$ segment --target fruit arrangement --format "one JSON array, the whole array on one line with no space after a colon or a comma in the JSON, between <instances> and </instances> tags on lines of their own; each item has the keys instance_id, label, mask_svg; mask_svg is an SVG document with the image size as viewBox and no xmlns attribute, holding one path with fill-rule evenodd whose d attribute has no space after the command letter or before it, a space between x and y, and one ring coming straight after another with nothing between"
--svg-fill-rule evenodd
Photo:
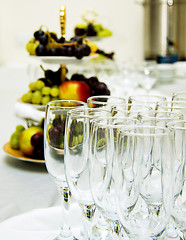
<instances>
[{"instance_id":1,"label":"fruit arrangement","mask_svg":"<svg viewBox=\"0 0 186 240\"><path fill-rule=\"evenodd\" d=\"M74 37L69 40L67 40L63 37L58 38L57 34L53 32L51 32L47 30L43 30L41 25L40 29L34 32L33 37L27 44L26 47L27 50L30 55L39 56L66 56L70 57L74 56L78 59L80 59L91 54L94 54L98 48L96 44L95 44L91 41L83 39L84 38Z\"/></svg>"},{"instance_id":2,"label":"fruit arrangement","mask_svg":"<svg viewBox=\"0 0 186 240\"><path fill-rule=\"evenodd\" d=\"M93 76L88 78L81 74L74 74L69 78L66 74L68 70L65 65L61 65L56 72L49 69L45 70L42 65L41 67L44 72L44 76L29 84L29 88L28 92L24 93L21 98L21 101L25 103L40 105L46 105L49 101L61 99L62 100L77 100L86 102L88 97L95 95L110 95L110 91L104 82L100 82L96 76ZM60 19L62 36L59 39L56 33L48 31L48 29L44 30L42 25L33 35L33 38L27 43L26 48L29 54L33 56L60 56L75 57L81 60L84 56L88 56L95 53L103 57L113 59L114 53L106 53L102 50L100 50L96 44L90 40L77 36L74 37L69 40L66 40L65 35L65 13L63 8L61 8L62 13ZM18 125L12 134L9 142L11 149L19 151L24 155L30 158L44 160L44 119L42 119L40 123L28 125L26 129L23 125ZM52 147L64 149L64 133L66 117L62 117L56 116L48 130L47 137ZM78 129L74 129L71 135L70 139L72 147L82 142L82 138L81 125Z\"/></svg>"},{"instance_id":3,"label":"fruit arrangement","mask_svg":"<svg viewBox=\"0 0 186 240\"><path fill-rule=\"evenodd\" d=\"M21 96L21 101L25 103L29 103L39 105L46 105L49 101L61 99L62 100L78 100L86 102L88 97L98 95L110 95L110 91L107 86L104 82L100 82L96 76L94 76L87 78L82 74L74 74L68 79L65 74L64 78L62 67L60 65L59 70L55 71L48 69L46 70L41 66L44 72L44 77L40 78L36 81L29 84L29 91ZM69 70L65 69L66 73Z\"/></svg>"},{"instance_id":4,"label":"fruit arrangement","mask_svg":"<svg viewBox=\"0 0 186 240\"><path fill-rule=\"evenodd\" d=\"M20 150L25 156L30 157L36 159L44 159L44 142L43 125L44 127L43 121L45 120L43 120L37 125L32 125L27 128L26 128L22 125L17 125L15 130L12 134L10 138L10 144L12 149L16 150Z\"/></svg>"},{"instance_id":5,"label":"fruit arrangement","mask_svg":"<svg viewBox=\"0 0 186 240\"><path fill-rule=\"evenodd\" d=\"M84 56L88 56L92 54L95 54L98 49L97 45L91 41L87 39L84 39L80 37L73 37L69 40L66 40L63 36L59 38L58 37L56 33L48 31L49 30L43 30L43 26L41 26L38 30L34 32L33 37L28 43L27 42L26 48L29 54L35 56L66 56L70 57L74 56L78 59L82 59Z\"/></svg>"},{"instance_id":6,"label":"fruit arrangement","mask_svg":"<svg viewBox=\"0 0 186 240\"><path fill-rule=\"evenodd\" d=\"M47 30L44 31L41 26L39 30L35 31L32 39L27 43L26 48L26 49L30 55L35 56L57 56L76 57L77 59L81 59L86 56L88 56L94 54L101 54L109 58L113 59L113 57L114 53L107 53L104 51L99 49L97 45L95 43L88 39L84 39L83 37L73 37L69 40L67 40L63 37L58 38L56 33L52 32L50 32Z\"/></svg>"},{"instance_id":7,"label":"fruit arrangement","mask_svg":"<svg viewBox=\"0 0 186 240\"><path fill-rule=\"evenodd\" d=\"M98 14L92 9L87 9L82 15L82 19L83 19L85 23L80 23L75 26L74 30L75 36L88 37L108 37L112 35L112 33L109 29L102 27L104 26L100 23L96 23L98 16Z\"/></svg>"},{"instance_id":8,"label":"fruit arrangement","mask_svg":"<svg viewBox=\"0 0 186 240\"><path fill-rule=\"evenodd\" d=\"M85 23L80 23L76 25L74 31L75 36L88 37L108 37L112 35L112 32L108 29L103 27L102 24L98 23L100 24L93 23L83 24Z\"/></svg>"}]
</instances>

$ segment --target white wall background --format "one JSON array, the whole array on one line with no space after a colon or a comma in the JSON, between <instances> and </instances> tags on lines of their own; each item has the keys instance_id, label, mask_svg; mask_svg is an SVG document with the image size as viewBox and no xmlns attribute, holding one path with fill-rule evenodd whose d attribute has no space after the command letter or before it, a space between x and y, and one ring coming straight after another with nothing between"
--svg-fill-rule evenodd
<instances>
[{"instance_id":1,"label":"white wall background","mask_svg":"<svg viewBox=\"0 0 186 240\"><path fill-rule=\"evenodd\" d=\"M34 32L42 25L46 25L50 31L54 31L60 34L59 10L61 5L65 5L66 7L67 20L66 27L67 36L71 37L73 33L73 29L76 24L82 21L81 15L86 9L91 8L97 12L99 16L99 21L106 27L110 28L113 32L113 37L102 40L98 44L99 48L108 51L115 51L116 58L127 59L135 59L139 60L143 58L143 7L135 2L137 0L63 0L5 0L0 0L0 62L4 63L12 61L27 61L28 55L25 49L26 42L31 38Z\"/></svg>"}]
</instances>

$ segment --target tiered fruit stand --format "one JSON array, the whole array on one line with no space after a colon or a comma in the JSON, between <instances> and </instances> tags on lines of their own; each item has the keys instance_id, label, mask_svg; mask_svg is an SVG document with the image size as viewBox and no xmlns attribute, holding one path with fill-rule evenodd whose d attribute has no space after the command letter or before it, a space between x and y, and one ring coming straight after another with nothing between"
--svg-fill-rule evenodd
<instances>
[{"instance_id":1,"label":"tiered fruit stand","mask_svg":"<svg viewBox=\"0 0 186 240\"><path fill-rule=\"evenodd\" d=\"M26 120L27 125L28 129L30 126L37 125L41 126L42 121L41 121L45 114L45 105L26 102L23 102L20 98L16 104L16 115L21 118L25 120ZM29 57L40 62L37 64L45 63L43 64L55 65L59 64L60 65L61 73L61 84L65 82L66 81L67 67L68 64L75 64L79 63L83 64L85 63L92 58L93 58L97 56L94 52L94 54L90 54L89 56L84 56L80 59L74 56L31 56ZM10 142L6 143L3 148L6 153L11 156L17 159L27 161L42 163L44 162L44 159L39 159L31 156L25 155L18 147L17 149L13 148L11 143L11 139L10 137ZM61 38L65 39L66 35L66 9L63 5L60 9L60 20L61 34ZM96 84L100 82L99 81L96 77L93 77L87 80L85 77L85 80L90 81L88 82L93 81L95 80ZM110 94L110 92L107 88L106 95ZM99 95L104 95L106 94L96 94ZM76 100L83 100L81 99L73 99ZM89 84L90 88L92 87Z\"/></svg>"}]
</instances>

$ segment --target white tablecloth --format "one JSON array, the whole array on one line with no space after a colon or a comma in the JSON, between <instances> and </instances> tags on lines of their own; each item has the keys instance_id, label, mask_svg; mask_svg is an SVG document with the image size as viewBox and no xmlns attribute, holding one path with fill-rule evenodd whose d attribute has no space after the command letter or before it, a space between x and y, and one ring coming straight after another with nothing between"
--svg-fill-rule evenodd
<instances>
[{"instance_id":1,"label":"white tablecloth","mask_svg":"<svg viewBox=\"0 0 186 240\"><path fill-rule=\"evenodd\" d=\"M0 91L0 109L1 113L0 122L0 222L8 218L31 210L37 208L45 208L59 205L60 203L57 189L55 184L48 174L44 164L31 163L18 160L8 156L4 153L2 148L5 143L9 141L11 135L15 130L16 125L20 124L24 124L26 122L15 116L15 103L20 96L28 90L29 81L27 75L27 64L21 64L11 64L0 67L0 80L1 84Z\"/></svg>"},{"instance_id":2,"label":"white tablecloth","mask_svg":"<svg viewBox=\"0 0 186 240\"><path fill-rule=\"evenodd\" d=\"M57 188L55 184L47 172L44 164L32 163L14 159L5 154L2 149L3 145L9 140L10 136L15 129L16 125L20 124L24 124L26 123L15 115L15 103L20 96L28 90L28 84L29 82L27 74L27 64L21 64L11 64L0 67L0 79L1 83L0 92L0 108L1 112L0 137L0 222L17 215L36 209L59 206L60 204ZM173 92L186 90L186 78L175 79L174 83L168 84L159 84L157 87L153 89L151 93L169 96L171 96ZM112 95L126 97L127 88L124 89L114 81L110 86L113 88ZM1 238L1 231L0 233L0 239L6 240L5 238ZM142 92L138 88L136 92ZM40 238L34 237L35 240ZM129 95L132 92L128 92Z\"/></svg>"},{"instance_id":3,"label":"white tablecloth","mask_svg":"<svg viewBox=\"0 0 186 240\"><path fill-rule=\"evenodd\" d=\"M52 207L48 208L42 208L33 210L17 216L11 218L1 223L0 224L0 239L5 240L10 240L14 239L25 240L52 240L56 237L59 232L60 227L61 211L60 207ZM70 210L70 220L73 234L76 236L80 234L82 223L82 217L81 212L79 207L76 203L72 203Z\"/></svg>"}]
</instances>

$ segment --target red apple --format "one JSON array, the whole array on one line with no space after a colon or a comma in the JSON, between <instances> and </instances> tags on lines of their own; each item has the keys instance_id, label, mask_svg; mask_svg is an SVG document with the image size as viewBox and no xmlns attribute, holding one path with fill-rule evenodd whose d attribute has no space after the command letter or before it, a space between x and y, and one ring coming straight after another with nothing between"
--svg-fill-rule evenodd
<instances>
[{"instance_id":1,"label":"red apple","mask_svg":"<svg viewBox=\"0 0 186 240\"><path fill-rule=\"evenodd\" d=\"M89 86L86 82L82 81L70 80L71 81L66 81L61 84L59 88L59 96L61 100L77 100L85 102L87 101L87 98L91 96L91 90Z\"/></svg>"},{"instance_id":2,"label":"red apple","mask_svg":"<svg viewBox=\"0 0 186 240\"><path fill-rule=\"evenodd\" d=\"M43 134L43 129L39 127L33 126L31 127L30 127L24 130L21 134L19 138L19 146L21 151L27 156L32 157L34 152L34 147L31 143L31 139L34 134L39 133Z\"/></svg>"}]
</instances>

